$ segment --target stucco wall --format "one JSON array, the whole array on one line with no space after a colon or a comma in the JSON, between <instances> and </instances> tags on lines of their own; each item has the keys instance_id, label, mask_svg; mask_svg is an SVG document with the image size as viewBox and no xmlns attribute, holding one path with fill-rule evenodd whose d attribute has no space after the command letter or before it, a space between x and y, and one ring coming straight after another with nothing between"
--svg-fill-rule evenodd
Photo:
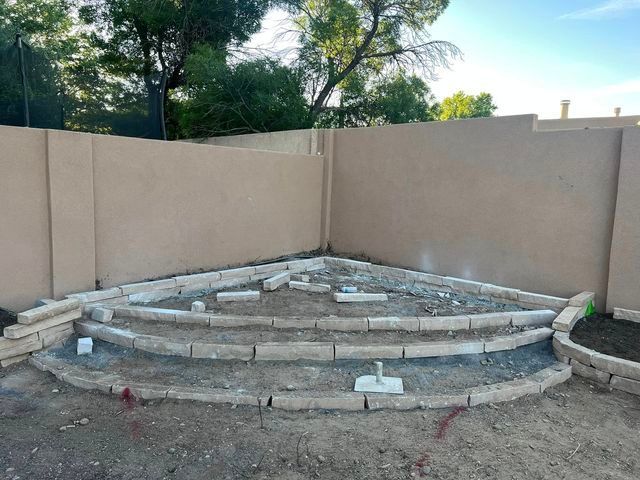
<instances>
[{"instance_id":1,"label":"stucco wall","mask_svg":"<svg viewBox=\"0 0 640 480\"><path fill-rule=\"evenodd\" d=\"M232 136L214 137L186 140L188 142L212 145L247 148L272 151L315 155L323 152L318 152L318 133L322 130L293 130L277 132L251 134Z\"/></svg>"},{"instance_id":2,"label":"stucco wall","mask_svg":"<svg viewBox=\"0 0 640 480\"><path fill-rule=\"evenodd\" d=\"M637 125L640 120L640 115L633 116L607 117L591 117L579 118L557 119L538 120L537 130L547 130L578 129L583 128L605 128L631 126Z\"/></svg>"},{"instance_id":3,"label":"stucco wall","mask_svg":"<svg viewBox=\"0 0 640 480\"><path fill-rule=\"evenodd\" d=\"M336 251L362 253L385 263L516 287L531 291L568 296L583 290L595 291L602 303L606 297L609 254L617 185L621 129L534 132L535 116L525 116L426 123L336 131L333 166L332 212L330 241Z\"/></svg>"}]
</instances>

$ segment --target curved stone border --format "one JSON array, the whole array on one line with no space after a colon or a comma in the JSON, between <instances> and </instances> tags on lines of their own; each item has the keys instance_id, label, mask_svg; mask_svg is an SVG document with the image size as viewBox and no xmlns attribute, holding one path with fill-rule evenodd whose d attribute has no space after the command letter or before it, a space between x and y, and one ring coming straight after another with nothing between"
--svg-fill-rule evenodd
<instances>
[{"instance_id":1,"label":"curved stone border","mask_svg":"<svg viewBox=\"0 0 640 480\"><path fill-rule=\"evenodd\" d=\"M343 359L412 358L421 358L512 350L522 346L547 340L553 336L553 329L544 327L504 336L496 336L485 339L453 341L437 341L396 345L383 344L357 345L328 342L259 342L248 344L215 343L198 340L188 340L136 333L97 322L84 320L76 322L76 330L80 335L88 336L121 346L163 355L226 360L291 361L300 359L322 361L331 361Z\"/></svg>"},{"instance_id":2,"label":"curved stone border","mask_svg":"<svg viewBox=\"0 0 640 480\"><path fill-rule=\"evenodd\" d=\"M201 387L162 385L128 381L117 375L77 368L58 359L31 357L28 361L38 370L50 372L60 380L80 388L121 395L126 389L137 398L146 400L167 398L171 399L200 401L210 403L228 403L236 405L257 405L261 399L263 405L290 411L320 409L353 411L387 409L404 410L420 408L445 408L455 406L474 406L483 404L511 401L529 394L541 393L552 386L562 383L571 377L572 367L560 362L522 379L471 388L460 394L442 395L434 395L408 394L404 395L366 394L351 392L318 392L310 391L260 394Z\"/></svg>"}]
</instances>

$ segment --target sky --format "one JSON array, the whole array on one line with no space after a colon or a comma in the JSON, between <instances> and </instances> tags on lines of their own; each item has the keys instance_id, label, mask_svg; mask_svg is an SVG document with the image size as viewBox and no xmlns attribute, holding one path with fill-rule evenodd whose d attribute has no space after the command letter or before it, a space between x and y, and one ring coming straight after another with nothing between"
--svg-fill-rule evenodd
<instances>
[{"instance_id":1,"label":"sky","mask_svg":"<svg viewBox=\"0 0 640 480\"><path fill-rule=\"evenodd\" d=\"M431 89L439 100L459 90L472 94L490 92L498 106L497 115L509 115L535 113L541 118L558 118L562 98L571 100L570 117L612 116L614 107L622 107L622 115L640 114L640 0L450 0L449 7L430 29L432 39L451 41L463 51L463 58L455 61L448 69L440 67L429 81ZM250 46L270 49L285 54L295 47L295 38L277 35L287 28L284 12L272 11L265 20L262 31L251 40Z\"/></svg>"}]
</instances>

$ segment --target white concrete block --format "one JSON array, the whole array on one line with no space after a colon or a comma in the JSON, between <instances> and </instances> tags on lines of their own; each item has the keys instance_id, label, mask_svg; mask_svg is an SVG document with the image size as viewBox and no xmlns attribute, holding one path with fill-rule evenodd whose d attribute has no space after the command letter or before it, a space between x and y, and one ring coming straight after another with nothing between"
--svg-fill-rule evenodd
<instances>
[{"instance_id":1,"label":"white concrete block","mask_svg":"<svg viewBox=\"0 0 640 480\"><path fill-rule=\"evenodd\" d=\"M289 272L283 272L266 279L263 283L263 290L268 291L274 291L280 286L291 281Z\"/></svg>"},{"instance_id":2,"label":"white concrete block","mask_svg":"<svg viewBox=\"0 0 640 480\"><path fill-rule=\"evenodd\" d=\"M245 291L243 292L221 292L217 293L216 298L218 302L244 301L260 301L260 291Z\"/></svg>"},{"instance_id":3,"label":"white concrete block","mask_svg":"<svg viewBox=\"0 0 640 480\"><path fill-rule=\"evenodd\" d=\"M206 308L206 306L204 302L200 301L193 301L191 305L191 312L201 313L205 312Z\"/></svg>"},{"instance_id":4,"label":"white concrete block","mask_svg":"<svg viewBox=\"0 0 640 480\"><path fill-rule=\"evenodd\" d=\"M77 355L92 354L93 342L92 337L84 337L78 338L77 345Z\"/></svg>"},{"instance_id":5,"label":"white concrete block","mask_svg":"<svg viewBox=\"0 0 640 480\"><path fill-rule=\"evenodd\" d=\"M319 293L327 293L331 291L331 286L327 284L311 283L293 281L289 281L289 288L308 292Z\"/></svg>"},{"instance_id":6,"label":"white concrete block","mask_svg":"<svg viewBox=\"0 0 640 480\"><path fill-rule=\"evenodd\" d=\"M103 323L107 323L111 321L115 312L111 309L101 307L97 307L93 309L91 315L91 319Z\"/></svg>"},{"instance_id":7,"label":"white concrete block","mask_svg":"<svg viewBox=\"0 0 640 480\"><path fill-rule=\"evenodd\" d=\"M387 301L389 297L385 294L365 293L334 293L334 300L339 303L361 302L378 301Z\"/></svg>"}]
</instances>

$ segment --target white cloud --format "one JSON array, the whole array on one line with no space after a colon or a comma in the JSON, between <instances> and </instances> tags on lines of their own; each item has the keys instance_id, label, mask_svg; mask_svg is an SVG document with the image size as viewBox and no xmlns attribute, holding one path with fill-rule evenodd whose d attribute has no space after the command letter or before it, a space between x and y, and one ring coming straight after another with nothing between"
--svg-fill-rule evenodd
<instances>
[{"instance_id":1,"label":"white cloud","mask_svg":"<svg viewBox=\"0 0 640 480\"><path fill-rule=\"evenodd\" d=\"M607 0L595 6L579 10L562 15L557 19L566 20L594 20L606 18L618 17L629 11L640 9L640 0Z\"/></svg>"}]
</instances>

